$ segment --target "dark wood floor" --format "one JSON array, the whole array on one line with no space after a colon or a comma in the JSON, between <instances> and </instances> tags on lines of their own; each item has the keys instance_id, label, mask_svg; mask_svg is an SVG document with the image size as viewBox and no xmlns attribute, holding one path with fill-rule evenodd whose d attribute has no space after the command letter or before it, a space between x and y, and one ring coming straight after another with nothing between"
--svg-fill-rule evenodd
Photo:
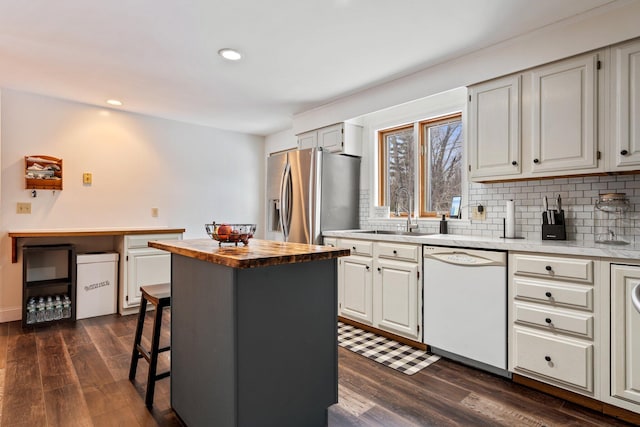
<instances>
[{"instance_id":1,"label":"dark wood floor","mask_svg":"<svg viewBox=\"0 0 640 427\"><path fill-rule=\"evenodd\" d=\"M169 378L157 382L154 410L148 411L144 405L144 388L147 363L141 360L135 385L128 380L129 361L136 317L111 315L43 328L23 330L19 322L0 324L0 426L180 426L169 405ZM339 348L339 404L329 409L329 426L623 426L627 424L483 372L443 359L412 376L404 375L344 349ZM168 316L164 317L163 340L168 340L169 331ZM161 369L168 367L167 353L162 356ZM151 318L148 314L145 335L149 336Z\"/></svg>"}]
</instances>

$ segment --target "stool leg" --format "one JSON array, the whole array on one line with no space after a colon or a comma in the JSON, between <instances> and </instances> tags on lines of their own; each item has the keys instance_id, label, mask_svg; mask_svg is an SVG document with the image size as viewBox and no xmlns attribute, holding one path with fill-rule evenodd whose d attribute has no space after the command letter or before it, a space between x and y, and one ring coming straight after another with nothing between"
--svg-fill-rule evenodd
<instances>
[{"instance_id":1,"label":"stool leg","mask_svg":"<svg viewBox=\"0 0 640 427\"><path fill-rule=\"evenodd\" d=\"M138 360L140 358L140 354L138 350L138 346L141 342L142 335L144 322L146 311L147 300L145 298L141 298L140 307L136 329L131 359L129 377L130 381L134 381L136 375Z\"/></svg>"},{"instance_id":2,"label":"stool leg","mask_svg":"<svg viewBox=\"0 0 640 427\"><path fill-rule=\"evenodd\" d=\"M162 313L163 309L162 306L156 306L156 310L153 327L153 334L151 346L150 357L147 386L145 402L148 408L152 408L155 388L156 374L159 349L160 333L162 322Z\"/></svg>"}]
</instances>

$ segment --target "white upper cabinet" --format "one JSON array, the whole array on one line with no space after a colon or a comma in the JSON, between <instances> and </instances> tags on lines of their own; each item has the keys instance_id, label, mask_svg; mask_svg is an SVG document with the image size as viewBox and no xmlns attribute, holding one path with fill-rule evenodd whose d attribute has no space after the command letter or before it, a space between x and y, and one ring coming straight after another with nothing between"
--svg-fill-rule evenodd
<instances>
[{"instance_id":1,"label":"white upper cabinet","mask_svg":"<svg viewBox=\"0 0 640 427\"><path fill-rule=\"evenodd\" d=\"M598 54L590 54L554 63L531 71L531 126L532 170L534 174L562 171L572 171L598 168L598 71Z\"/></svg>"},{"instance_id":2,"label":"white upper cabinet","mask_svg":"<svg viewBox=\"0 0 640 427\"><path fill-rule=\"evenodd\" d=\"M600 145L604 145L604 113L609 110L605 104L606 94L605 76L599 69L604 51L598 51L552 63L519 73L469 87L470 102L468 128L468 145L470 180L482 182L599 173L605 171L604 161L600 161L601 154Z\"/></svg>"},{"instance_id":3,"label":"white upper cabinet","mask_svg":"<svg viewBox=\"0 0 640 427\"><path fill-rule=\"evenodd\" d=\"M298 148L302 149L318 147L329 152L358 156L362 156L362 126L347 122L343 122L303 133L297 135L298 139Z\"/></svg>"},{"instance_id":4,"label":"white upper cabinet","mask_svg":"<svg viewBox=\"0 0 640 427\"><path fill-rule=\"evenodd\" d=\"M630 170L637 169L640 165L640 41L636 41L617 46L612 49L612 81L611 90L612 96L611 133L611 151L609 157L612 163L609 168L613 170Z\"/></svg>"},{"instance_id":5,"label":"white upper cabinet","mask_svg":"<svg viewBox=\"0 0 640 427\"><path fill-rule=\"evenodd\" d=\"M503 78L474 86L469 91L470 112L468 130L472 142L469 146L470 172L471 178L477 178L516 175L521 174L520 87L521 76L517 75Z\"/></svg>"}]
</instances>

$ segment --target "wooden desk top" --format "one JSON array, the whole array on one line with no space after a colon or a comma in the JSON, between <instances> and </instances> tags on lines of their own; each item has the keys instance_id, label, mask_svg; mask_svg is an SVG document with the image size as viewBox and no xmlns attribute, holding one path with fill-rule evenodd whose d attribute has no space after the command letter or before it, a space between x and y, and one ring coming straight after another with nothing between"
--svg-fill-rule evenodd
<instances>
[{"instance_id":1,"label":"wooden desk top","mask_svg":"<svg viewBox=\"0 0 640 427\"><path fill-rule=\"evenodd\" d=\"M160 241L149 241L149 247L165 250L172 253L234 268L253 268L284 264L297 263L329 259L350 255L350 250L324 246L270 241L257 239L250 239L247 247L239 242L238 246L227 244L220 246L218 242L211 239L192 239L188 240Z\"/></svg>"},{"instance_id":2,"label":"wooden desk top","mask_svg":"<svg viewBox=\"0 0 640 427\"><path fill-rule=\"evenodd\" d=\"M161 234L182 233L186 232L184 228L93 228L91 229L61 229L10 231L7 235L11 238L12 252L12 263L17 263L17 239L22 238L53 237L79 237L102 236L137 235L142 234Z\"/></svg>"}]
</instances>

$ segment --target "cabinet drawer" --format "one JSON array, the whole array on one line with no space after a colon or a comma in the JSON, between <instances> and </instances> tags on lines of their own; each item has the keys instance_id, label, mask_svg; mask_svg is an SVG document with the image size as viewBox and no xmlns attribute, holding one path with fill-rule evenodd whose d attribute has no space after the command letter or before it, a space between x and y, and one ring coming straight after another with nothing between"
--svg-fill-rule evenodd
<instances>
[{"instance_id":1,"label":"cabinet drawer","mask_svg":"<svg viewBox=\"0 0 640 427\"><path fill-rule=\"evenodd\" d=\"M587 391L593 391L593 345L535 333L523 330L516 329L514 335L515 344L514 361L514 368L528 371L545 376Z\"/></svg>"},{"instance_id":2,"label":"cabinet drawer","mask_svg":"<svg viewBox=\"0 0 640 427\"><path fill-rule=\"evenodd\" d=\"M513 279L515 297L519 299L526 299L547 304L572 307L590 310L593 310L593 288L589 286L585 286L565 284L560 284L556 282L537 280L528 280L517 277Z\"/></svg>"},{"instance_id":3,"label":"cabinet drawer","mask_svg":"<svg viewBox=\"0 0 640 427\"><path fill-rule=\"evenodd\" d=\"M337 247L337 240L336 238L328 237L324 237L323 240L323 244L327 246L336 247Z\"/></svg>"},{"instance_id":4,"label":"cabinet drawer","mask_svg":"<svg viewBox=\"0 0 640 427\"><path fill-rule=\"evenodd\" d=\"M155 234L135 235L131 235L125 236L126 243L125 244L127 249L136 248L141 248L148 247L148 241L154 241L177 240L181 240L182 236L181 234L176 234L171 233L167 234Z\"/></svg>"},{"instance_id":5,"label":"cabinet drawer","mask_svg":"<svg viewBox=\"0 0 640 427\"><path fill-rule=\"evenodd\" d=\"M420 246L412 245L391 243L381 242L377 242L376 245L377 249L377 253L379 257L415 262L418 262L420 255L419 250Z\"/></svg>"},{"instance_id":6,"label":"cabinet drawer","mask_svg":"<svg viewBox=\"0 0 640 427\"><path fill-rule=\"evenodd\" d=\"M514 255L514 274L521 274L532 275L556 279L568 279L578 281L592 283L593 279L593 261L584 259L565 258L559 257L524 255Z\"/></svg>"},{"instance_id":7,"label":"cabinet drawer","mask_svg":"<svg viewBox=\"0 0 640 427\"><path fill-rule=\"evenodd\" d=\"M351 249L351 255L356 255L373 256L373 241L356 240L346 239L342 239L338 241L338 246L342 248L347 248Z\"/></svg>"},{"instance_id":8,"label":"cabinet drawer","mask_svg":"<svg viewBox=\"0 0 640 427\"><path fill-rule=\"evenodd\" d=\"M593 316L587 314L557 311L536 306L516 303L514 313L515 321L539 327L554 333L567 333L579 335L586 338L593 338Z\"/></svg>"}]
</instances>

